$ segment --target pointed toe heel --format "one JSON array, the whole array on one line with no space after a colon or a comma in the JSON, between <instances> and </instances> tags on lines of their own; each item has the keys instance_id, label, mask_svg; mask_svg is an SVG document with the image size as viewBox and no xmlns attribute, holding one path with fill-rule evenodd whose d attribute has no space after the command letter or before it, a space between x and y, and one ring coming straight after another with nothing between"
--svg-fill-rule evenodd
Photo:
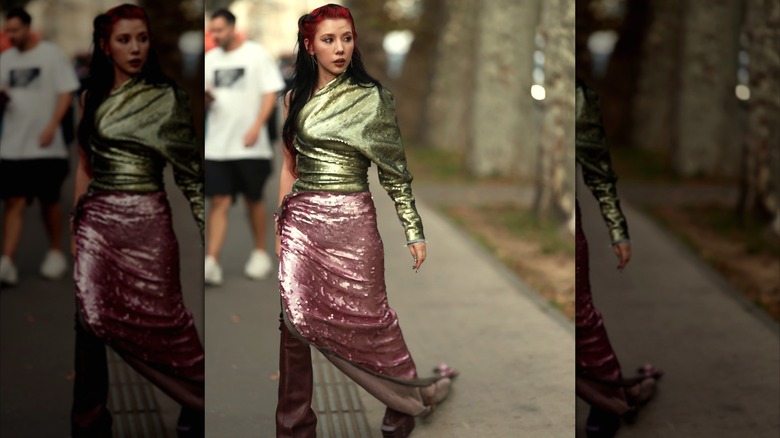
<instances>
[{"instance_id":1,"label":"pointed toe heel","mask_svg":"<svg viewBox=\"0 0 780 438\"><path fill-rule=\"evenodd\" d=\"M383 438L405 438L410 435L415 426L415 420L413 416L402 413L389 408L387 408L385 412L381 429L382 435Z\"/></svg>"}]
</instances>

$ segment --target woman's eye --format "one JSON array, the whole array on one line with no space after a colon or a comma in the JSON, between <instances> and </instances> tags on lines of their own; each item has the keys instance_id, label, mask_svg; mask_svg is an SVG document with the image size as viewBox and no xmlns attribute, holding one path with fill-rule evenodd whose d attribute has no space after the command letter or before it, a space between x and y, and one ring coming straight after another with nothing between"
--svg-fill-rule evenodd
<instances>
[{"instance_id":1,"label":"woman's eye","mask_svg":"<svg viewBox=\"0 0 780 438\"><path fill-rule=\"evenodd\" d=\"M326 43L332 43L333 39L332 41L332 38L327 38L323 40Z\"/></svg>"},{"instance_id":2,"label":"woman's eye","mask_svg":"<svg viewBox=\"0 0 780 438\"><path fill-rule=\"evenodd\" d=\"M344 40L346 42L350 42L352 41L352 37L345 37Z\"/></svg>"}]
</instances>

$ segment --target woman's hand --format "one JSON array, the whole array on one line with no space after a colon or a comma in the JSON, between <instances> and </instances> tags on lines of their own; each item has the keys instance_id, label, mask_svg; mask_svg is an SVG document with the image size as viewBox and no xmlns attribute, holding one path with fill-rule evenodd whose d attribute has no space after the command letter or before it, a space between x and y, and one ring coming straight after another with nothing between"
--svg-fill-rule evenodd
<instances>
[{"instance_id":1,"label":"woman's hand","mask_svg":"<svg viewBox=\"0 0 780 438\"><path fill-rule=\"evenodd\" d=\"M409 250L414 260L413 270L417 271L426 259L426 242L417 242L408 245Z\"/></svg>"},{"instance_id":2,"label":"woman's hand","mask_svg":"<svg viewBox=\"0 0 780 438\"><path fill-rule=\"evenodd\" d=\"M621 272L627 264L631 258L631 246L630 242L620 242L613 245L613 249L619 261L617 268Z\"/></svg>"}]
</instances>

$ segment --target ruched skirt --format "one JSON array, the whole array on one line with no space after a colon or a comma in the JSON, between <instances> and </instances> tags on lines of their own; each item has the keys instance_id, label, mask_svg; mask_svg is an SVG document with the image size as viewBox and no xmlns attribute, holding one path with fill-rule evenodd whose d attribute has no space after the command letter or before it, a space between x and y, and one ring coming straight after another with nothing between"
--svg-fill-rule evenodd
<instances>
[{"instance_id":1,"label":"ruched skirt","mask_svg":"<svg viewBox=\"0 0 780 438\"><path fill-rule=\"evenodd\" d=\"M194 324L192 315L183 302L180 281L179 252L177 240L172 227L170 207L165 193L91 192L81 197L72 218L76 246L74 268L75 287L80 319L85 328L116 350L139 370L194 382L201 388L204 377L204 352ZM159 384L159 379L151 376L153 381Z\"/></svg>"},{"instance_id":2,"label":"ruched skirt","mask_svg":"<svg viewBox=\"0 0 780 438\"><path fill-rule=\"evenodd\" d=\"M377 228L376 211L370 192L348 193L316 192L299 192L286 196L275 218L281 241L279 280L283 314L286 325L294 334L317 348L340 369L386 404L401 411L415 413L424 409L417 387L431 385L437 378L418 378L415 364L405 342L396 313L388 304L384 275L384 250L382 240Z\"/></svg>"}]
</instances>

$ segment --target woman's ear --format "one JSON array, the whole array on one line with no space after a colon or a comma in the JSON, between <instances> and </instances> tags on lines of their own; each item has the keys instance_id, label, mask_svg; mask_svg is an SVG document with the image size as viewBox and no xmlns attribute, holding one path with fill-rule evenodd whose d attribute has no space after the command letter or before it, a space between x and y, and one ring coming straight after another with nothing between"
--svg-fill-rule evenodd
<instances>
[{"instance_id":1,"label":"woman's ear","mask_svg":"<svg viewBox=\"0 0 780 438\"><path fill-rule=\"evenodd\" d=\"M314 53L313 46L310 42L308 38L307 37L304 41L305 48L307 52L309 55L313 55Z\"/></svg>"}]
</instances>

